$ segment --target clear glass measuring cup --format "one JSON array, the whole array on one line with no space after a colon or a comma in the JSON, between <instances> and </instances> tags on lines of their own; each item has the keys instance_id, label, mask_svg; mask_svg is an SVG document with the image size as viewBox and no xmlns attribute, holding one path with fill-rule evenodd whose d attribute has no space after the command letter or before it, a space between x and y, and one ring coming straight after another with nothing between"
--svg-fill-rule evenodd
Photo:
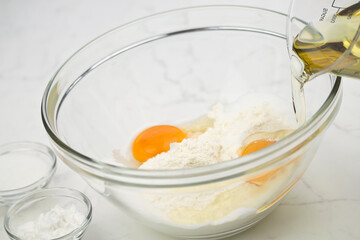
<instances>
[{"instance_id":1,"label":"clear glass measuring cup","mask_svg":"<svg viewBox=\"0 0 360 240\"><path fill-rule=\"evenodd\" d=\"M289 10L287 26L288 48L291 59L293 75L301 82L305 82L314 78L324 73L329 72L338 75L360 79L360 1L356 0L292 0Z\"/></svg>"}]
</instances>

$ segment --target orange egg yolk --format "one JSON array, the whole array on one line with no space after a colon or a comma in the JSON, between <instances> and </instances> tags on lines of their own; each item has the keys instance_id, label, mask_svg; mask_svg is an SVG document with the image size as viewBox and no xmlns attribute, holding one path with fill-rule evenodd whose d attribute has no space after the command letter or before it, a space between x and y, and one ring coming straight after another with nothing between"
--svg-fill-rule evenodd
<instances>
[{"instance_id":1,"label":"orange egg yolk","mask_svg":"<svg viewBox=\"0 0 360 240\"><path fill-rule=\"evenodd\" d=\"M272 139L259 139L261 140L256 140L252 142L244 148L245 149L241 152L240 156L243 156L252 153L268 146L276 142L276 140Z\"/></svg>"},{"instance_id":2,"label":"orange egg yolk","mask_svg":"<svg viewBox=\"0 0 360 240\"><path fill-rule=\"evenodd\" d=\"M248 145L245 148L241 153L239 156L243 156L259 150L268 146L276 142L276 140L272 139L259 139L261 140L256 140L252 142ZM251 179L247 180L247 182L253 183L259 186L260 186L266 183L280 168L277 168L272 170L258 176Z\"/></svg>"},{"instance_id":3,"label":"orange egg yolk","mask_svg":"<svg viewBox=\"0 0 360 240\"><path fill-rule=\"evenodd\" d=\"M167 152L170 148L170 144L176 142L181 142L187 135L180 129L174 126L168 125L157 125L159 126L154 126L146 129L139 134L135 139L132 146L132 152L135 159L141 162L144 162L153 157L163 152Z\"/></svg>"}]
</instances>

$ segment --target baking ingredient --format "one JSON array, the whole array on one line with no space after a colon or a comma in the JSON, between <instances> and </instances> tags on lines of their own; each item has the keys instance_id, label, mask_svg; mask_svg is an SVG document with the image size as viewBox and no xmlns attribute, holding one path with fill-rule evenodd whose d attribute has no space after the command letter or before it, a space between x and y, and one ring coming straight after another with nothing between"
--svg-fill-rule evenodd
<instances>
[{"instance_id":1,"label":"baking ingredient","mask_svg":"<svg viewBox=\"0 0 360 240\"><path fill-rule=\"evenodd\" d=\"M205 165L213 164L219 162L221 147L216 136L212 134L209 134L204 137L204 135L201 135L197 138L193 138L185 139L179 144L175 143L171 144L171 150L167 152L164 152L150 159L139 167L141 169L177 169L184 168L199 167Z\"/></svg>"},{"instance_id":2,"label":"baking ingredient","mask_svg":"<svg viewBox=\"0 0 360 240\"><path fill-rule=\"evenodd\" d=\"M132 146L132 152L135 159L141 162L144 162L150 158L154 157L160 153L168 151L170 148L170 144L176 142L180 142L187 136L184 132L178 128L174 126L168 125L157 125L159 126L154 126L146 129L139 134L135 139Z\"/></svg>"},{"instance_id":3,"label":"baking ingredient","mask_svg":"<svg viewBox=\"0 0 360 240\"><path fill-rule=\"evenodd\" d=\"M187 136L182 142L170 144L170 150L161 153L143 163L139 169L179 169L197 167L213 164L238 158L237 161L241 161L241 157L266 147L281 139L291 133L296 126L295 119L290 119L281 100L255 95L244 99L240 102L230 105L216 104L208 115L199 118L193 122L180 127L186 132ZM276 199L282 192L283 185L289 180L293 172L295 165L295 161L290 164L283 165L273 170L272 169L256 172L225 181L156 192L152 191L141 194L142 203L141 209L161 220L158 224L165 223L167 228L172 227L174 231L182 231L179 229L186 229L197 234L214 234L231 230L238 226L248 224L257 217L257 210L264 206L268 206L269 200Z\"/></svg>"},{"instance_id":4,"label":"baking ingredient","mask_svg":"<svg viewBox=\"0 0 360 240\"><path fill-rule=\"evenodd\" d=\"M35 221L30 221L23 224L19 226L17 230L17 234L21 239L28 240L46 240L61 237L71 232L83 224L85 217L81 212L79 212L75 205L72 205L65 207L58 205L55 206L47 212L42 213Z\"/></svg>"},{"instance_id":5,"label":"baking ingredient","mask_svg":"<svg viewBox=\"0 0 360 240\"><path fill-rule=\"evenodd\" d=\"M253 179L247 179L243 177L236 178L226 181L195 186L185 187L170 191L150 192L146 194L142 194L142 198L149 203L141 207L153 217L155 216L171 226L195 230L198 235L201 229L205 234L214 233L231 229L239 223L244 224L248 223L256 217L258 209L268 204L273 199L277 199L282 193L284 184L288 182L291 177L296 166L295 160L291 163L278 168L268 175L267 179L260 182L260 184L256 184L256 178L263 175L255 175Z\"/></svg>"},{"instance_id":6,"label":"baking ingredient","mask_svg":"<svg viewBox=\"0 0 360 240\"><path fill-rule=\"evenodd\" d=\"M278 140L272 139L260 139L252 142L246 146L244 148L240 153L239 156L244 156L248 154L252 153L268 146L269 146L277 141ZM257 185L262 185L268 181L276 172L276 170L272 170L270 171L265 173L261 175L246 181L253 183Z\"/></svg>"},{"instance_id":7,"label":"baking ingredient","mask_svg":"<svg viewBox=\"0 0 360 240\"><path fill-rule=\"evenodd\" d=\"M271 199L276 198L277 194L281 193L281 185L288 180L291 175L293 170L293 166L288 166L280 170L260 186L249 181L243 181L239 179L235 179L219 184L210 184L205 188L194 187L192 192L182 195L178 194L177 199L182 198L182 202L186 201L188 206L182 203L176 205L176 202L172 202L174 208L167 208L168 216L174 223L187 225L198 224L220 224L227 223L234 221L232 213L238 210L253 212L250 216L252 218L256 215L256 211ZM237 215L237 220L249 220L249 215ZM203 199L210 200L208 201L191 206L190 203L196 201L201 202ZM163 200L165 201L175 200L168 196L164 196Z\"/></svg>"},{"instance_id":8,"label":"baking ingredient","mask_svg":"<svg viewBox=\"0 0 360 240\"><path fill-rule=\"evenodd\" d=\"M270 145L290 134L293 130L289 129L286 129L273 132L259 132L251 135L246 138L243 142L243 147L238 150L238 154L240 157L251 153L257 151ZM284 165L268 171L260 174L257 176L246 181L255 184L259 186L263 185L269 181L273 177L277 174L276 173L287 166L285 163Z\"/></svg>"},{"instance_id":9,"label":"baking ingredient","mask_svg":"<svg viewBox=\"0 0 360 240\"><path fill-rule=\"evenodd\" d=\"M314 78L323 72L330 72L339 76L346 76L360 79L360 40L358 35L360 20L360 1L336 13L336 15L331 15L320 21L314 21L305 26L295 38L293 42L292 49L296 55L292 55L292 72L294 76L299 82L304 83ZM344 1L344 5L351 4L348 1Z\"/></svg>"},{"instance_id":10,"label":"baking ingredient","mask_svg":"<svg viewBox=\"0 0 360 240\"><path fill-rule=\"evenodd\" d=\"M175 142L170 144L170 150L166 152L165 151L149 159L138 168L143 169L177 169L197 167L213 164L237 158L239 156L238 151L244 146L243 141L250 135L260 132L273 132L288 129L292 129L293 127L282 113L268 101L264 100L258 100L256 101L247 101L247 103L254 103L240 106L231 106L227 108L220 104L215 105L213 109L207 117L213 120L213 126L206 129L207 130L196 137L184 139L182 142ZM256 144L259 149L263 145L270 144L271 138L268 141L262 140L252 144L248 147L253 149Z\"/></svg>"},{"instance_id":11,"label":"baking ingredient","mask_svg":"<svg viewBox=\"0 0 360 240\"><path fill-rule=\"evenodd\" d=\"M271 145L272 144L276 142L276 140L274 139L258 139L260 140L256 140L247 145L244 149L239 155L240 156L244 156L251 153L259 150L266 147Z\"/></svg>"},{"instance_id":12,"label":"baking ingredient","mask_svg":"<svg viewBox=\"0 0 360 240\"><path fill-rule=\"evenodd\" d=\"M34 183L46 175L50 167L48 163L48 160L43 158L43 156L26 152L19 151L17 152L7 152L0 156L0 191L5 191L17 189L27 186Z\"/></svg>"},{"instance_id":13,"label":"baking ingredient","mask_svg":"<svg viewBox=\"0 0 360 240\"><path fill-rule=\"evenodd\" d=\"M335 15L331 14L319 21L311 22L303 28L293 41L292 49L294 53L291 58L292 86L293 107L299 124L304 124L306 119L305 95L304 90L304 84L324 73L331 73L340 76L345 76L360 79L360 39L359 35L360 13L360 1L352 5L340 10ZM344 1L343 4L350 4L350 2Z\"/></svg>"}]
</instances>

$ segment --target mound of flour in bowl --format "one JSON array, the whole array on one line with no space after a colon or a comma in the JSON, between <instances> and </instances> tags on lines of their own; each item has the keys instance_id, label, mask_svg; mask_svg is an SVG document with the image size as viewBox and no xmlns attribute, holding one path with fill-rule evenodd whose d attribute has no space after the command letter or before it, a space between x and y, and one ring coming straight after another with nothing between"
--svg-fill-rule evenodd
<instances>
[{"instance_id":1,"label":"mound of flour in bowl","mask_svg":"<svg viewBox=\"0 0 360 240\"><path fill-rule=\"evenodd\" d=\"M138 168L141 169L177 169L197 167L213 164L237 158L238 156L237 152L242 146L244 139L253 133L262 132L271 132L286 129L292 129L294 126L283 111L283 108L279 108L279 104L274 104L270 101L263 99L256 98L256 100L244 101L226 107L221 104L216 104L207 117L213 121L213 126L208 128L205 132L194 138L188 138L179 143L172 143L168 152L161 153L154 157L149 159ZM243 104L249 102L252 104Z\"/></svg>"},{"instance_id":2,"label":"mound of flour in bowl","mask_svg":"<svg viewBox=\"0 0 360 240\"><path fill-rule=\"evenodd\" d=\"M27 222L23 224L18 227L17 232L18 236L25 240L44 240L58 238L63 236L71 232L80 226L85 221L85 216L77 209L75 205L71 205L68 207L64 207L57 205L48 211L40 214L36 220Z\"/></svg>"},{"instance_id":3,"label":"mound of flour in bowl","mask_svg":"<svg viewBox=\"0 0 360 240\"><path fill-rule=\"evenodd\" d=\"M247 226L263 216L258 214L258 210L267 205L281 194L283 187L290 179L294 170L296 163L292 163L284 167L262 184L258 185L248 181L244 176L223 181L200 185L170 189L151 190L138 193L139 198L132 196L128 201L138 200L139 209L146 214L151 221L156 223L155 228L173 232L174 235L182 235L185 229L187 234L202 235L217 234L221 232L232 231L240 226ZM190 131L192 135L181 142L171 144L170 150L149 159L138 168L141 169L178 169L198 167L238 158L238 151L246 144L250 136L261 136L284 130L289 133L297 126L291 107L282 100L272 96L252 95L241 99L233 104L216 104L206 117L208 119L206 127L196 126L192 129L202 129L198 131ZM198 121L194 121L195 126Z\"/></svg>"}]
</instances>

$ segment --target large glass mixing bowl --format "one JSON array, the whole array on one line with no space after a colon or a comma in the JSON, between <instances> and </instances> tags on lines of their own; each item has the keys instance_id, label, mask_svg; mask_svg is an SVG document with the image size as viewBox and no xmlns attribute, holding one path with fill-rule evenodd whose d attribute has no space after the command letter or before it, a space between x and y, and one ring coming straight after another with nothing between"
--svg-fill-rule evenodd
<instances>
[{"instance_id":1,"label":"large glass mixing bowl","mask_svg":"<svg viewBox=\"0 0 360 240\"><path fill-rule=\"evenodd\" d=\"M341 80L327 74L305 86L307 121L288 136L267 148L237 159L197 168L174 170L143 170L118 166L113 159L113 149L127 149L135 135L141 130L152 125L167 124L176 125L205 114L218 102L230 102L248 94L268 94L277 96L289 105L288 114L295 119L292 109L290 68L285 35L286 15L263 9L239 6L207 6L175 10L147 17L117 28L101 36L80 49L61 67L47 86L42 103L42 116L45 128L59 157L86 180L89 185L120 208L143 223L155 229L177 237L200 239L222 238L243 231L265 217L301 177L315 153L325 129L334 118L339 108L341 100ZM249 180L263 178L262 185L254 184Z\"/></svg>"}]
</instances>

